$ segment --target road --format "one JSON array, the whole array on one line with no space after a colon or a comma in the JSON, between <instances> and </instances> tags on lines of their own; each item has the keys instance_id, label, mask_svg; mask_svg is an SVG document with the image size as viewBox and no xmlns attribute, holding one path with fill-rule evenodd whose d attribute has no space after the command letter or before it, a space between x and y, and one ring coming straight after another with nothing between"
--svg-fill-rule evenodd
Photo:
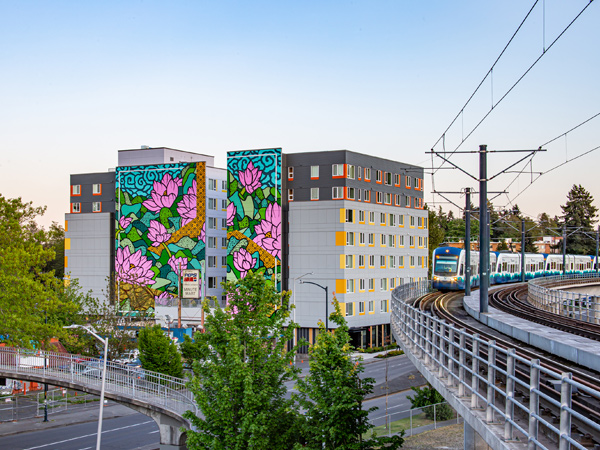
<instances>
[{"instance_id":1,"label":"road","mask_svg":"<svg viewBox=\"0 0 600 450\"><path fill-rule=\"evenodd\" d=\"M81 450L94 449L96 444L97 422L94 418L91 422L69 425L67 417L63 417L64 424L59 427L24 432L9 436L2 436L2 429L7 427L0 423L0 449L15 450ZM110 405L104 411L113 411L112 418L105 418L103 423L102 444L103 450L118 449L148 449L158 448L159 440L158 428L155 422L144 415L133 411L121 405ZM391 386L408 386L407 378L417 371L405 355L384 360L368 361L362 376L376 379L376 387L384 395L365 401L363 405L365 409L375 406L380 409L371 413L370 417L376 425L385 424L386 398L384 388L386 384L386 364L388 372L387 378ZM409 413L399 414L411 408L406 396L413 392L410 390L387 395L387 409L390 414L395 414L391 420L407 417ZM41 419L32 419L32 429L39 425ZM59 421L62 413L51 416L51 420ZM304 377L308 372L307 363L302 367ZM293 382L287 382L288 390L293 391ZM91 417L98 417L94 413L88 412ZM403 381L398 385L398 380Z\"/></svg>"}]
</instances>

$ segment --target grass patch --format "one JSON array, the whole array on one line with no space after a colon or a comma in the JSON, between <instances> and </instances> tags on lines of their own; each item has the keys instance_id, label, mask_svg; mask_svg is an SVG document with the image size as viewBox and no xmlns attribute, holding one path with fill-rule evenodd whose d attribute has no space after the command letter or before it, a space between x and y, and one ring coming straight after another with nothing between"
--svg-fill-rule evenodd
<instances>
[{"instance_id":1,"label":"grass patch","mask_svg":"<svg viewBox=\"0 0 600 450\"><path fill-rule=\"evenodd\" d=\"M393 350L389 351L386 353L382 353L375 356L375 358L385 358L402 355L404 354L404 351L399 349L397 350Z\"/></svg>"},{"instance_id":2,"label":"grass patch","mask_svg":"<svg viewBox=\"0 0 600 450\"><path fill-rule=\"evenodd\" d=\"M399 433L403 430L411 430L411 421L410 417L402 419L390 423L389 426L391 430L391 434ZM419 427L429 425L433 425L434 421L426 418L424 413L413 415L412 420L412 429ZM375 427L365 434L365 438L369 437L375 432L379 436L383 436L388 434L388 428L384 425ZM455 412L452 416L456 417Z\"/></svg>"}]
</instances>

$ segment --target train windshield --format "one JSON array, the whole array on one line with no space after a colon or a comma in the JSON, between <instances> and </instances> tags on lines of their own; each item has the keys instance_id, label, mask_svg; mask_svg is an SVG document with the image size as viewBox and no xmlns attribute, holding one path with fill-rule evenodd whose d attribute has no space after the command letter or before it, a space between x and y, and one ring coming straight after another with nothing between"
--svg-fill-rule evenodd
<instances>
[{"instance_id":1,"label":"train windshield","mask_svg":"<svg viewBox=\"0 0 600 450\"><path fill-rule=\"evenodd\" d=\"M458 265L458 255L436 255L435 264L434 275L454 275L457 273Z\"/></svg>"}]
</instances>

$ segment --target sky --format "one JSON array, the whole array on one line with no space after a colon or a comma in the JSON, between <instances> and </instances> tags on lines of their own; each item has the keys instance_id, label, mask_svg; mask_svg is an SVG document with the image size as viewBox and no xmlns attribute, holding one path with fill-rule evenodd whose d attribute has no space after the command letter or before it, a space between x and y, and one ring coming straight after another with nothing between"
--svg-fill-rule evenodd
<instances>
[{"instance_id":1,"label":"sky","mask_svg":"<svg viewBox=\"0 0 600 450\"><path fill-rule=\"evenodd\" d=\"M478 188L478 154L470 153L452 154L451 161L473 176L439 167L442 160L429 151L476 151L482 143L490 150L534 150L600 112L600 89L597 82L600 65L599 3L594 1L554 44L550 45L590 1L540 0L468 105L463 108L536 1L532 0L474 1L212 1L0 1L0 88L2 103L0 110L0 195L20 198L48 208L40 224L62 223L69 206L69 174L102 172L117 165L117 151L149 145L215 155L217 167L225 166L227 150L281 147L285 153L346 149L425 167L425 199L431 207L455 208L432 190L458 192L466 187ZM600 149L546 173L550 169L600 145L600 121L598 117L546 146L535 156L527 174L503 174L491 181L488 190L506 193L492 200L495 206L508 207L516 203L525 214L535 217L542 212L557 216L572 184L582 184L600 205L600 184L596 178ZM527 154L494 152L488 156L488 176L497 174ZM464 196L448 193L448 200L463 206ZM508 94L508 90L539 57L539 61ZM487 117L471 135L474 126L488 113ZM545 174L528 187L539 171Z\"/></svg>"}]
</instances>

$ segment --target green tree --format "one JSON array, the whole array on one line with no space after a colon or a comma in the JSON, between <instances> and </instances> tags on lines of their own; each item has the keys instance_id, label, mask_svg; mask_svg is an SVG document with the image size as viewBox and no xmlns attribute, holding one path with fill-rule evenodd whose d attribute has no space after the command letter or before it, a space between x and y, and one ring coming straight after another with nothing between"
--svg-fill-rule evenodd
<instances>
[{"instance_id":1,"label":"green tree","mask_svg":"<svg viewBox=\"0 0 600 450\"><path fill-rule=\"evenodd\" d=\"M48 238L47 233L35 224L35 219L45 212L45 207L34 207L31 202L23 202L21 198L9 199L0 194L0 280L0 313L2 317L0 324L0 342L10 345L29 347L45 343L52 337L59 336L64 332L56 322L51 320L46 323L46 317L51 317L56 313L67 307L58 294L62 287L61 282L54 277L52 272L45 272L45 266L56 256L52 248L45 248L44 244Z\"/></svg>"},{"instance_id":2,"label":"green tree","mask_svg":"<svg viewBox=\"0 0 600 450\"><path fill-rule=\"evenodd\" d=\"M138 341L138 348L140 352L140 360L144 369L176 377L183 378L183 369L181 356L174 342L165 334L160 325L155 325L151 327L142 328L139 332Z\"/></svg>"},{"instance_id":3,"label":"green tree","mask_svg":"<svg viewBox=\"0 0 600 450\"><path fill-rule=\"evenodd\" d=\"M444 228L445 222L441 208L439 208L439 215L433 210L429 210L427 204L424 208L428 210L429 249L428 250L429 256L428 261L432 262L432 253L445 240L445 230ZM432 264L429 264L429 277L431 277Z\"/></svg>"},{"instance_id":4,"label":"green tree","mask_svg":"<svg viewBox=\"0 0 600 450\"><path fill-rule=\"evenodd\" d=\"M596 222L598 208L593 205L594 199L588 191L580 185L573 185L567 196L567 200L566 205L560 205L563 213L562 220L562 224L566 225L568 235L566 248L567 254L578 254L580 255L591 254L595 252L595 241L585 234L591 235L594 234L593 226Z\"/></svg>"},{"instance_id":5,"label":"green tree","mask_svg":"<svg viewBox=\"0 0 600 450\"><path fill-rule=\"evenodd\" d=\"M377 408L363 409L363 398L373 390L374 379L370 378L361 379L360 374L365 370L361 363L353 361L351 355L352 350L346 322L340 311L339 304L335 301L335 310L330 316L330 321L339 326L335 330L327 331L323 323L319 322L319 332L316 343L309 349L310 372L306 379L298 381L299 401L305 412L305 443L303 448L320 449L358 450L379 448L383 447L392 449L399 448L403 442L402 436L365 438L364 436L373 426L368 419L368 414Z\"/></svg>"},{"instance_id":6,"label":"green tree","mask_svg":"<svg viewBox=\"0 0 600 450\"><path fill-rule=\"evenodd\" d=\"M56 222L53 222L50 226L46 234L47 237L43 247L52 249L54 252L54 258L47 263L44 269L47 272L53 271L55 277L62 280L64 276L64 257L65 251L64 247L65 231L63 227Z\"/></svg>"},{"instance_id":7,"label":"green tree","mask_svg":"<svg viewBox=\"0 0 600 450\"><path fill-rule=\"evenodd\" d=\"M451 419L454 413L452 409L445 401L444 397L428 383L426 387L410 387L416 393L414 397L407 396L413 408L422 408L427 419L442 421ZM432 405L436 405L436 407L428 408Z\"/></svg>"},{"instance_id":8,"label":"green tree","mask_svg":"<svg viewBox=\"0 0 600 450\"><path fill-rule=\"evenodd\" d=\"M292 365L295 350L287 351L288 342L292 339L296 324L289 322L289 292L278 293L271 282L265 279L263 274L249 274L237 283L229 282L223 285L229 303L224 309L217 305L211 309L207 300L203 305L207 314L204 333L196 333L194 337L198 345L194 357L199 359L193 363L194 376L189 385L202 415L197 417L189 410L184 416L192 422L193 429L188 432L187 446L191 449L291 449L299 438L301 418L294 400L285 398L287 389L284 383L287 379L297 377L298 370Z\"/></svg>"}]
</instances>

